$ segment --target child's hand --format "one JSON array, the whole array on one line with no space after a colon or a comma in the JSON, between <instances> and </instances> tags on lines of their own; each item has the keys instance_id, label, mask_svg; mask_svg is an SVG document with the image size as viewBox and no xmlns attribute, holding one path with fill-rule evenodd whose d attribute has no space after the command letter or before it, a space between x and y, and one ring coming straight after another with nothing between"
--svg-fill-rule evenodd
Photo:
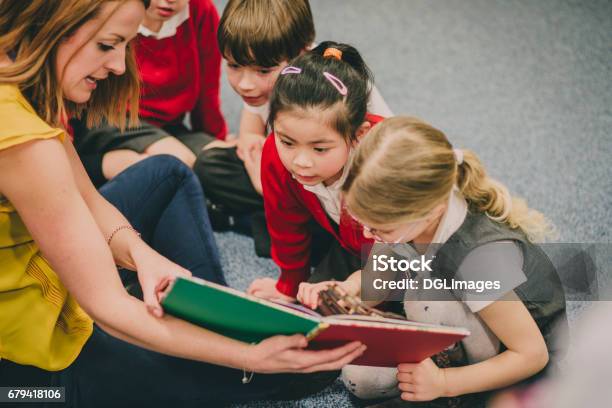
<instances>
[{"instance_id":1,"label":"child's hand","mask_svg":"<svg viewBox=\"0 0 612 408\"><path fill-rule=\"evenodd\" d=\"M407 363L398 365L398 371L397 378L399 382L398 387L401 392L401 399L408 401L430 401L446 395L447 384L446 383L446 377L444 369L440 369L429 357L421 362L412 364Z\"/></svg>"},{"instance_id":2,"label":"child's hand","mask_svg":"<svg viewBox=\"0 0 612 408\"><path fill-rule=\"evenodd\" d=\"M295 299L282 293L276 289L276 280L271 278L260 278L254 280L251 284L247 290L247 294L253 295L264 299L275 300L279 300L287 302L294 302Z\"/></svg>"},{"instance_id":3,"label":"child's hand","mask_svg":"<svg viewBox=\"0 0 612 408\"><path fill-rule=\"evenodd\" d=\"M314 310L318 307L319 299L319 293L325 290L332 285L335 285L348 294L354 296L359 293L359 288L355 288L352 282L348 281L341 282L335 281L325 281L317 283L310 283L304 282L300 283L297 296L297 300L304 305L309 307Z\"/></svg>"},{"instance_id":4,"label":"child's hand","mask_svg":"<svg viewBox=\"0 0 612 408\"><path fill-rule=\"evenodd\" d=\"M263 195L263 191L261 177L261 162L262 156L263 142L259 142L252 145L248 151L243 153L243 157L242 158L248 175L256 191L261 195Z\"/></svg>"},{"instance_id":5,"label":"child's hand","mask_svg":"<svg viewBox=\"0 0 612 408\"><path fill-rule=\"evenodd\" d=\"M247 153L256 145L261 145L265 142L266 136L255 133L241 133L238 139L237 144L237 155L243 162Z\"/></svg>"},{"instance_id":6,"label":"child's hand","mask_svg":"<svg viewBox=\"0 0 612 408\"><path fill-rule=\"evenodd\" d=\"M214 140L206 145L202 148L202 152L213 148L228 148L235 147L237 144L237 139L233 138L230 139L228 134L228 138L225 140L217 140L219 139Z\"/></svg>"}]
</instances>

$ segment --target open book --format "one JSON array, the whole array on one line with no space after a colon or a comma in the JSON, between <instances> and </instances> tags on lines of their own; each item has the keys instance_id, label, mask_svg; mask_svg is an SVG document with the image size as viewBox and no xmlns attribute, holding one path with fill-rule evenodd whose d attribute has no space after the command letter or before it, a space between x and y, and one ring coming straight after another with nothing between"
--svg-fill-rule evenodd
<instances>
[{"instance_id":1,"label":"open book","mask_svg":"<svg viewBox=\"0 0 612 408\"><path fill-rule=\"evenodd\" d=\"M402 363L418 362L441 351L470 334L468 330L454 327L431 325L407 321L366 316L338 315L324 317L312 310L300 305L267 301L230 288L196 278L177 278L164 294L161 304L166 313L188 321L234 339L254 343L275 335L283 335L304 334L309 340L309 349L323 349L332 348L357 339L368 346L366 352L351 364L392 367Z\"/></svg>"}]
</instances>

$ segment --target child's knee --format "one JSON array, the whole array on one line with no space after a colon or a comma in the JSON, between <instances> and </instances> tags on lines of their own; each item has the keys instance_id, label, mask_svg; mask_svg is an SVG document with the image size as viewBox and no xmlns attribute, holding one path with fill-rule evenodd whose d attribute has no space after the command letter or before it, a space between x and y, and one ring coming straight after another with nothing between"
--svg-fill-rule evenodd
<instances>
[{"instance_id":1,"label":"child's knee","mask_svg":"<svg viewBox=\"0 0 612 408\"><path fill-rule=\"evenodd\" d=\"M145 152L150 155L170 155L175 157L180 160L188 166L192 167L196 159L195 154L186 146L177 139L173 137L166 137L154 143L147 148Z\"/></svg>"},{"instance_id":2,"label":"child's knee","mask_svg":"<svg viewBox=\"0 0 612 408\"><path fill-rule=\"evenodd\" d=\"M138 153L131 150L123 149L121 150L115 150L107 152L103 157L102 162L102 171L104 176L108 181L129 167L148 158L149 155L145 153Z\"/></svg>"},{"instance_id":3,"label":"child's knee","mask_svg":"<svg viewBox=\"0 0 612 408\"><path fill-rule=\"evenodd\" d=\"M397 372L397 368L375 367L352 365L347 365L342 370L342 380L347 388L352 394L361 399L372 399L397 396L400 393L396 376Z\"/></svg>"}]
</instances>

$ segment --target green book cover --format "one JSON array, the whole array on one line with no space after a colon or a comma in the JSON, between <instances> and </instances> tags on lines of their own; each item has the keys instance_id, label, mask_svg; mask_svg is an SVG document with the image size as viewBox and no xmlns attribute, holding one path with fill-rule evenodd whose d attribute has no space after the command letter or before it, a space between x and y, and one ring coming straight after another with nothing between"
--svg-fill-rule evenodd
<instances>
[{"instance_id":1,"label":"green book cover","mask_svg":"<svg viewBox=\"0 0 612 408\"><path fill-rule=\"evenodd\" d=\"M177 278L167 292L161 303L166 313L190 322L231 338L251 343L260 341L274 335L291 335L300 333L305 335L316 332L321 326L320 318L276 303L256 298L234 289L196 278Z\"/></svg>"}]
</instances>

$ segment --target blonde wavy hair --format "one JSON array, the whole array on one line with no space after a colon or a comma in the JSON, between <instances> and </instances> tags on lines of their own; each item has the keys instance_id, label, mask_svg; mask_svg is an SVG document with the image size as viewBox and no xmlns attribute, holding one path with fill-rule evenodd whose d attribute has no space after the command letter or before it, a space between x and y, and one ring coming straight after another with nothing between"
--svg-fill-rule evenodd
<instances>
[{"instance_id":1,"label":"blonde wavy hair","mask_svg":"<svg viewBox=\"0 0 612 408\"><path fill-rule=\"evenodd\" d=\"M56 73L55 64L58 47L64 39L69 37L85 23L98 16L102 5L109 0L40 0L22 1L0 0L0 52L11 55L14 62L8 66L0 68L0 83L16 84L37 112L39 116L52 126L62 126L62 120L67 117L78 117L86 108L89 127L99 124L103 118L110 124L122 128L129 124L136 124L138 120L138 103L140 92L138 71L133 53L130 46L126 55L126 73L120 76L110 75L106 80L101 81L87 104L78 104L64 100L59 79L63 73ZM147 8L149 0L142 0ZM123 2L128 0L111 0ZM99 29L105 22L101 22Z\"/></svg>"},{"instance_id":2,"label":"blonde wavy hair","mask_svg":"<svg viewBox=\"0 0 612 408\"><path fill-rule=\"evenodd\" d=\"M455 184L467 201L471 211L484 213L494 221L507 224L511 229L520 228L531 241L540 240L552 235L553 229L542 213L528 207L525 200L511 195L504 185L488 176L478 157L471 150L463 150L463 164L458 164L452 146L443 132L416 118L399 116L385 120L373 128L361 142L356 152L348 177L343 186L344 197L346 204L352 213L361 220L377 224L387 224L407 222L426 216L433 208L447 200L452 189Z\"/></svg>"}]
</instances>

